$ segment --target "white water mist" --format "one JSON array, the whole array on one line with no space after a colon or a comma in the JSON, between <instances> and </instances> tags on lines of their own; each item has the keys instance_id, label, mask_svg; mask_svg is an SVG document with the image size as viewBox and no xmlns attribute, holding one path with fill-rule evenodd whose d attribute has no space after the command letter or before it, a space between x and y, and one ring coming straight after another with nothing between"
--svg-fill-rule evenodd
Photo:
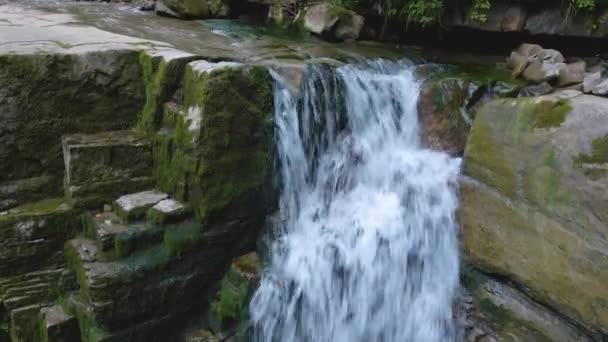
<instances>
[{"instance_id":1,"label":"white water mist","mask_svg":"<svg viewBox=\"0 0 608 342\"><path fill-rule=\"evenodd\" d=\"M458 204L454 185L460 162L443 153L427 150L420 147L417 108L419 85L407 63L376 61L358 65L347 65L334 69L321 65L310 65L299 95L292 95L276 76L275 108L282 179L279 233L270 244L270 259L250 306L255 341L263 342L342 342L397 341L428 342L457 340L451 311L459 276L459 261L454 213Z\"/></svg>"}]
</instances>

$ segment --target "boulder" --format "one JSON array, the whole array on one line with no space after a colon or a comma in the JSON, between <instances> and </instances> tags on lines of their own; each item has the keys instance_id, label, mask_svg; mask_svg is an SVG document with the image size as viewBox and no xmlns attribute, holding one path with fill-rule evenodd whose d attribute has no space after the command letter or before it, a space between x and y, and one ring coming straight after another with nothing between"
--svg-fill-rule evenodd
<instances>
[{"instance_id":1,"label":"boulder","mask_svg":"<svg viewBox=\"0 0 608 342\"><path fill-rule=\"evenodd\" d=\"M507 66L512 70L512 74L513 78L519 77L524 71L530 62L530 58L521 54L517 52L513 51L510 56L507 60Z\"/></svg>"},{"instance_id":2,"label":"boulder","mask_svg":"<svg viewBox=\"0 0 608 342\"><path fill-rule=\"evenodd\" d=\"M567 91L530 99L496 100L487 104L477 113L464 154L461 210L460 215L463 228L462 236L465 253L474 266L515 284L533 299L584 328L586 334L600 340L608 334L608 286L608 161L608 99Z\"/></svg>"},{"instance_id":3,"label":"boulder","mask_svg":"<svg viewBox=\"0 0 608 342\"><path fill-rule=\"evenodd\" d=\"M523 43L514 51L517 53L528 58L536 58L543 50L542 46L541 46L537 44Z\"/></svg>"},{"instance_id":4,"label":"boulder","mask_svg":"<svg viewBox=\"0 0 608 342\"><path fill-rule=\"evenodd\" d=\"M334 40L356 40L359 36L364 24L364 18L351 11L336 5L328 3L319 3L311 6L298 14L298 17L294 20L301 23L303 28L309 32L320 36L325 39Z\"/></svg>"},{"instance_id":5,"label":"boulder","mask_svg":"<svg viewBox=\"0 0 608 342\"><path fill-rule=\"evenodd\" d=\"M334 6L328 3L320 3L312 6L305 11L303 18L303 25L306 30L312 33L319 35L328 34L333 29L334 25L338 22L339 18L338 12L334 10Z\"/></svg>"},{"instance_id":6,"label":"boulder","mask_svg":"<svg viewBox=\"0 0 608 342\"><path fill-rule=\"evenodd\" d=\"M156 7L156 1L152 0L146 0L140 7L139 9L142 11L154 11Z\"/></svg>"},{"instance_id":7,"label":"boulder","mask_svg":"<svg viewBox=\"0 0 608 342\"><path fill-rule=\"evenodd\" d=\"M581 83L584 81L586 66L586 62L580 61L568 64L560 70L559 75L557 82L557 85L561 87Z\"/></svg>"},{"instance_id":8,"label":"boulder","mask_svg":"<svg viewBox=\"0 0 608 342\"><path fill-rule=\"evenodd\" d=\"M603 96L608 95L608 79L603 79L603 80L593 87L592 93L596 95L599 95Z\"/></svg>"},{"instance_id":9,"label":"boulder","mask_svg":"<svg viewBox=\"0 0 608 342\"><path fill-rule=\"evenodd\" d=\"M539 61L552 64L562 63L566 60L565 59L562 54L558 51L553 49L543 49L538 55L538 57Z\"/></svg>"},{"instance_id":10,"label":"boulder","mask_svg":"<svg viewBox=\"0 0 608 342\"><path fill-rule=\"evenodd\" d=\"M337 39L342 40L357 40L362 29L364 24L364 17L354 14L346 15L341 18L336 25L334 34Z\"/></svg>"},{"instance_id":11,"label":"boulder","mask_svg":"<svg viewBox=\"0 0 608 342\"><path fill-rule=\"evenodd\" d=\"M209 18L211 15L210 7L207 0L158 0L156 4L156 14L188 19L198 19Z\"/></svg>"},{"instance_id":12,"label":"boulder","mask_svg":"<svg viewBox=\"0 0 608 342\"><path fill-rule=\"evenodd\" d=\"M595 72L586 74L583 80L583 91L586 93L592 93L596 86L602 82L603 80L602 73L601 71L597 71Z\"/></svg>"},{"instance_id":13,"label":"boulder","mask_svg":"<svg viewBox=\"0 0 608 342\"><path fill-rule=\"evenodd\" d=\"M535 83L541 83L547 81L551 81L558 78L561 70L566 66L564 63L538 62L533 62L527 67L523 73L523 77L528 81Z\"/></svg>"}]
</instances>

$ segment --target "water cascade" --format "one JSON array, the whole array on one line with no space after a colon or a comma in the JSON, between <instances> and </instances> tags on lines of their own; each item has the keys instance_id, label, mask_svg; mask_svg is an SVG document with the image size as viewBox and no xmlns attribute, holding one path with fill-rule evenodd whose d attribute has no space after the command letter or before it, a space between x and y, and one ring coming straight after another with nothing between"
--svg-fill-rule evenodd
<instances>
[{"instance_id":1,"label":"water cascade","mask_svg":"<svg viewBox=\"0 0 608 342\"><path fill-rule=\"evenodd\" d=\"M419 85L408 62L379 61L332 67L321 64L310 64L298 96L292 94L280 77L275 76L275 117L278 127L281 186L280 217L274 227L275 234L270 244L269 259L259 287L252 299L250 311L256 341L273 342L299 341L324 342L412 341L417 342L453 341L458 339L452 316L452 307L459 280L459 260L454 212L457 206L455 182L461 160L420 147L417 107Z\"/></svg>"}]
</instances>

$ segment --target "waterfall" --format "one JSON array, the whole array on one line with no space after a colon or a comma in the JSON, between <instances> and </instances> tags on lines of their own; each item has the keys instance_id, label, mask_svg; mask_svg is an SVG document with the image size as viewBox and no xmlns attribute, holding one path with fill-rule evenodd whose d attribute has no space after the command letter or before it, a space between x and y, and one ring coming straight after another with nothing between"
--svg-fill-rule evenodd
<instances>
[{"instance_id":1,"label":"waterfall","mask_svg":"<svg viewBox=\"0 0 608 342\"><path fill-rule=\"evenodd\" d=\"M459 280L459 260L454 212L457 207L456 181L461 161L439 152L424 149L420 146L417 108L418 84L408 63L379 60L333 68L321 64L309 65L298 95L292 94L281 78L275 75L275 117L278 129L281 186L280 215L269 250L269 259L250 305L254 340L268 342L339 342L400 341L425 342L457 340L452 315L452 307Z\"/></svg>"}]
</instances>

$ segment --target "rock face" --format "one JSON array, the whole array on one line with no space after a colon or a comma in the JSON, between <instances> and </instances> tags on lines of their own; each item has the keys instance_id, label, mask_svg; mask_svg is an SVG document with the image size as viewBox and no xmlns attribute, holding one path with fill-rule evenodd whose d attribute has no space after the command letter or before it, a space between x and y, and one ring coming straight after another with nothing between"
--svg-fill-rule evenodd
<instances>
[{"instance_id":1,"label":"rock face","mask_svg":"<svg viewBox=\"0 0 608 342\"><path fill-rule=\"evenodd\" d=\"M141 108L145 98L145 90L139 58L139 51L144 43L151 47L163 48L167 45L113 34L86 26L76 31L69 26L76 18L65 14L41 17L45 13L32 10L26 11L11 5L0 5L0 21L11 23L0 31L0 66L0 120L2 124L0 134L0 210L31 201L56 197L61 194L64 167L62 155L61 136L66 134L103 132L129 128L137 121L137 108Z\"/></svg>"},{"instance_id":2,"label":"rock face","mask_svg":"<svg viewBox=\"0 0 608 342\"><path fill-rule=\"evenodd\" d=\"M608 276L608 238L608 156L606 148L608 140L608 100L571 91L531 99L497 100L486 104L477 114L465 152L461 218L465 253L474 266L492 275L498 275L524 289L527 295L583 329L585 334L600 340L606 337L608 324L607 288Z\"/></svg>"},{"instance_id":3,"label":"rock face","mask_svg":"<svg viewBox=\"0 0 608 342\"><path fill-rule=\"evenodd\" d=\"M115 35L84 25L72 25L80 20L70 15L41 12L16 5L0 5L0 21L8 23L0 32L0 223L0 341L28 342L49 341L127 341L174 340L184 314L200 313L235 258L252 250L267 213L275 209L271 180L274 156L272 113L272 81L265 67L223 62L211 63L162 43ZM65 197L61 197L61 183L65 183ZM116 200L115 211L108 205Z\"/></svg>"},{"instance_id":4,"label":"rock face","mask_svg":"<svg viewBox=\"0 0 608 342\"><path fill-rule=\"evenodd\" d=\"M152 154L150 142L135 137L131 131L116 131L91 134L76 134L63 136L62 140L65 169L64 184L66 196L72 205L79 207L99 208L115 199L119 194L147 189L152 185Z\"/></svg>"},{"instance_id":5,"label":"rock face","mask_svg":"<svg viewBox=\"0 0 608 342\"><path fill-rule=\"evenodd\" d=\"M265 213L271 207L270 178L274 156L272 139L272 93L269 73L265 68L248 66L235 63L197 61L187 65L184 83L184 107L176 111L168 110L163 120L165 127L156 136L154 151L157 162L155 173L161 189L176 195L178 199L190 202L201 219L214 221L223 217L244 218Z\"/></svg>"},{"instance_id":6,"label":"rock face","mask_svg":"<svg viewBox=\"0 0 608 342\"><path fill-rule=\"evenodd\" d=\"M533 35L538 34L578 37L605 37L608 32L608 23L605 19L607 10L602 6L601 2L595 2L597 7L592 14L581 10L566 21L563 14L566 9L560 1L546 2L539 6L536 1L496 0L491 0L489 11L483 11L485 21L477 18L470 2L460 1L454 1L456 5L448 10L445 20L444 25L456 27L464 27L493 32L528 32Z\"/></svg>"}]
</instances>

